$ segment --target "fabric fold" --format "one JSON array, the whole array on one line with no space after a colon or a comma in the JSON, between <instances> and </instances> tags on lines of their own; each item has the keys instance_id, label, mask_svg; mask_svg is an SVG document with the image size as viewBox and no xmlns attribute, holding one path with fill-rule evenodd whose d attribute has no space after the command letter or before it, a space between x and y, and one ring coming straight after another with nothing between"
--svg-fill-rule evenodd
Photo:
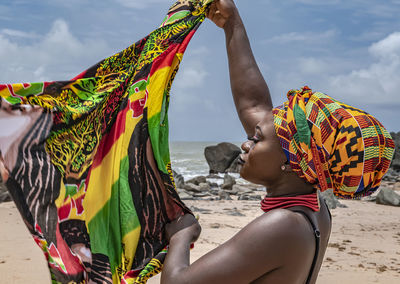
<instances>
[{"instance_id":1,"label":"fabric fold","mask_svg":"<svg viewBox=\"0 0 400 284\"><path fill-rule=\"evenodd\" d=\"M178 1L172 6L160 27L124 50L102 61L68 81L0 85L0 96L2 100L2 112L11 119L17 113L27 119L24 127L0 142L1 157L7 170L7 186L29 230L47 258L53 283L145 283L147 279L161 270L167 244L163 234L165 224L190 210L182 203L175 189L171 168L168 141L168 119L169 91L188 43L204 19L210 0Z\"/></svg>"}]
</instances>

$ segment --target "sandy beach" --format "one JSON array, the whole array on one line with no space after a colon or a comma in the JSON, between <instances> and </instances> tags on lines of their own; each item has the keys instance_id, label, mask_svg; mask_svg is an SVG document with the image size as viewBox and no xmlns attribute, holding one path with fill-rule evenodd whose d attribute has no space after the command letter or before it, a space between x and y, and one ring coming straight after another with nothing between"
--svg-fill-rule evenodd
<instances>
[{"instance_id":1,"label":"sandy beach","mask_svg":"<svg viewBox=\"0 0 400 284\"><path fill-rule=\"evenodd\" d=\"M329 247L317 283L324 284L383 283L381 284L400 283L400 208L375 204L372 201L340 201L349 208L339 208L332 210L333 224ZM12 202L0 204L0 266L0 283L51 283L45 259L41 251L34 242L24 225L17 210ZM187 201L187 203L199 217L203 229L202 234L191 255L192 262L228 239L254 218L262 214L257 201L222 201ZM159 282L159 276L152 279L147 283L155 284Z\"/></svg>"}]
</instances>

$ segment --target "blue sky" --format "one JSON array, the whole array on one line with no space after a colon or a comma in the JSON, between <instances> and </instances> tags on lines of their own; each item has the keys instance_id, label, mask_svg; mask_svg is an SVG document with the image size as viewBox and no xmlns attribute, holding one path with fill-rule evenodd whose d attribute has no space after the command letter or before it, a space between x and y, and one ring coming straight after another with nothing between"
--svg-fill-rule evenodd
<instances>
[{"instance_id":1,"label":"blue sky","mask_svg":"<svg viewBox=\"0 0 400 284\"><path fill-rule=\"evenodd\" d=\"M344 102L363 109L374 115L391 131L400 131L400 0L284 0L280 1L264 0L237 0L236 2L246 26L256 58L271 90L274 104L283 103L287 90L308 84L313 90L324 92ZM0 83L11 83L69 79L98 61L123 49L146 35L158 26L173 0L105 0L101 1L83 0L0 0L0 60L1 64ZM170 119L170 139L174 141L242 141L246 137L237 117L231 97L223 31L207 20L201 27L189 46L171 92Z\"/></svg>"}]
</instances>

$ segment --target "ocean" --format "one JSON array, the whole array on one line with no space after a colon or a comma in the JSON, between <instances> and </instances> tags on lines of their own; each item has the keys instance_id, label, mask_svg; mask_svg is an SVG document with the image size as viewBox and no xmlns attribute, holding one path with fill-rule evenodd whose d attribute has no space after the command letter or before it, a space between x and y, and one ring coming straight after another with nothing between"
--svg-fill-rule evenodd
<instances>
[{"instance_id":1,"label":"ocean","mask_svg":"<svg viewBox=\"0 0 400 284\"><path fill-rule=\"evenodd\" d=\"M172 169L183 176L186 181L194 177L199 175L206 176L209 174L209 167L206 161L204 154L204 149L208 146L216 145L220 142L170 142L170 149ZM238 179L239 183L245 183L244 180L240 179L239 174L235 174L229 173L233 176ZM240 147L240 143L233 143L236 145ZM223 178L224 174L218 174Z\"/></svg>"}]
</instances>

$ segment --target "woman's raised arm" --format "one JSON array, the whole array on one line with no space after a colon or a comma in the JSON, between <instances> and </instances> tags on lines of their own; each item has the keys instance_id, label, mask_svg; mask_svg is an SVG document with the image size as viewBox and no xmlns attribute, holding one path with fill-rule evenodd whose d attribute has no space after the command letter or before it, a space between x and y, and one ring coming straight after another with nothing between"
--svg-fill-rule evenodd
<instances>
[{"instance_id":1,"label":"woman's raised arm","mask_svg":"<svg viewBox=\"0 0 400 284\"><path fill-rule=\"evenodd\" d=\"M208 17L211 20L219 27L224 29L225 33L232 93L238 114L244 128L248 136L253 136L255 127L272 109L272 103L268 87L259 69L254 57L244 25L233 0L215 0L211 5Z\"/></svg>"}]
</instances>

